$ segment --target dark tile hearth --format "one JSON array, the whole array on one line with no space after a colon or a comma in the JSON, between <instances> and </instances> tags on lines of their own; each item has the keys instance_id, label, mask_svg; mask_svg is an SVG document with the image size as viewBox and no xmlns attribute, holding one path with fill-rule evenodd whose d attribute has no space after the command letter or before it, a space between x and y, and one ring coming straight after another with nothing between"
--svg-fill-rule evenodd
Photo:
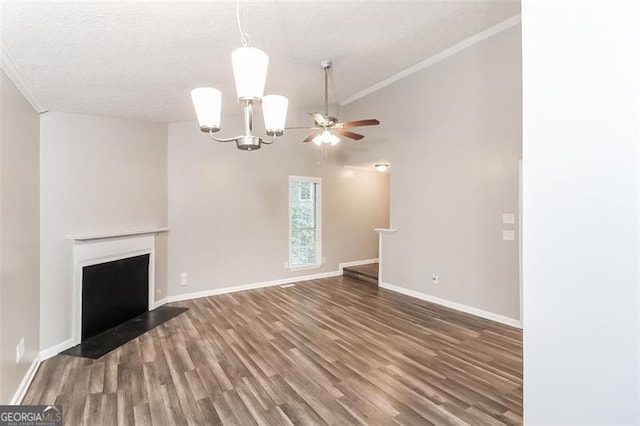
<instances>
[{"instance_id":1,"label":"dark tile hearth","mask_svg":"<svg viewBox=\"0 0 640 426\"><path fill-rule=\"evenodd\" d=\"M67 355L86 358L97 359L163 323L188 310L188 308L163 306L151 311L146 312L119 325L103 332L86 340L80 344L60 353Z\"/></svg>"}]
</instances>

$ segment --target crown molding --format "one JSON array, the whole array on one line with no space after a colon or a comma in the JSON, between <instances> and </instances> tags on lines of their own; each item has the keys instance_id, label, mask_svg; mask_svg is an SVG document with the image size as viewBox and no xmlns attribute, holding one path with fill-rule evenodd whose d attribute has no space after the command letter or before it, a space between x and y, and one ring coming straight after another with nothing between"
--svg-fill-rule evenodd
<instances>
[{"instance_id":1,"label":"crown molding","mask_svg":"<svg viewBox=\"0 0 640 426\"><path fill-rule=\"evenodd\" d=\"M521 15L517 14L506 20L501 22L454 45L406 69L343 100L337 103L341 106L344 106L381 89L393 83L419 71L429 67L467 48L517 25L521 22Z\"/></svg>"},{"instance_id":2,"label":"crown molding","mask_svg":"<svg viewBox=\"0 0 640 426\"><path fill-rule=\"evenodd\" d=\"M37 113L41 114L47 111L41 103L25 77L13 60L11 56L2 44L0 44L0 67L16 87Z\"/></svg>"}]
</instances>

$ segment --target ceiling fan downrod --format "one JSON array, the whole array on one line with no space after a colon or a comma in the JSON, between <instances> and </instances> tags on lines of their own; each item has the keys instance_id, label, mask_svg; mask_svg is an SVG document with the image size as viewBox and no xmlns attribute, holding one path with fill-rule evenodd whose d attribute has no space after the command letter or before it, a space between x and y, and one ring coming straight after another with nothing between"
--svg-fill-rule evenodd
<instances>
[{"instance_id":1,"label":"ceiling fan downrod","mask_svg":"<svg viewBox=\"0 0 640 426\"><path fill-rule=\"evenodd\" d=\"M321 63L322 68L324 71L324 75L325 79L324 83L324 101L325 107L324 116L328 118L328 71L331 67L332 65L332 61L330 60L326 60Z\"/></svg>"}]
</instances>

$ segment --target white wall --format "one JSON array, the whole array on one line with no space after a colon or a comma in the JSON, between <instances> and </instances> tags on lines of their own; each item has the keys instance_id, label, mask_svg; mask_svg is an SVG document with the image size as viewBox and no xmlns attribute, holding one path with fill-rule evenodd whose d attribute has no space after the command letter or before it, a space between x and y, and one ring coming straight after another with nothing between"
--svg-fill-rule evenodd
<instances>
[{"instance_id":1,"label":"white wall","mask_svg":"<svg viewBox=\"0 0 640 426\"><path fill-rule=\"evenodd\" d=\"M637 2L568 1L544 3L524 0L523 5L524 176L523 272L524 280L524 392L525 420L527 424L639 424L639 354L638 227L639 112L638 83L640 70L638 66L640 7Z\"/></svg>"},{"instance_id":2,"label":"white wall","mask_svg":"<svg viewBox=\"0 0 640 426\"><path fill-rule=\"evenodd\" d=\"M512 319L519 320L518 225L502 225L502 213L515 213L518 222L518 161L521 156L521 68L520 29L517 25L343 107L339 115L344 120L374 117L380 119L381 126L362 128L367 143L352 146L347 152L351 161L389 160L391 164L391 227L398 230L396 234L384 236L382 278L384 282ZM502 229L515 230L516 241L502 241ZM439 277L439 284L432 284L431 276L435 272Z\"/></svg>"},{"instance_id":3,"label":"white wall","mask_svg":"<svg viewBox=\"0 0 640 426\"><path fill-rule=\"evenodd\" d=\"M9 404L39 349L39 194L39 116L4 73L0 71L0 266L0 404ZM25 338L25 353L20 362L16 364L16 348L21 338Z\"/></svg>"},{"instance_id":4,"label":"white wall","mask_svg":"<svg viewBox=\"0 0 640 426\"><path fill-rule=\"evenodd\" d=\"M71 338L71 308L73 281L72 241L66 240L64 235L76 233L120 230L166 226L167 220L167 124L134 121L76 114L48 113L41 116L40 184L41 188L41 301L41 349L45 349ZM156 239L156 288L162 291L160 298L166 293L166 236L160 233Z\"/></svg>"},{"instance_id":5,"label":"white wall","mask_svg":"<svg viewBox=\"0 0 640 426\"><path fill-rule=\"evenodd\" d=\"M240 151L234 145L214 142L201 132L195 122L169 124L168 172L169 176L169 258L168 289L170 296L325 272L336 271L339 263L377 257L377 236L373 228L388 225L388 174L342 168L340 150L336 146L325 158L315 145L300 143L307 136L305 131L291 131L274 144L253 152ZM288 258L288 175L314 176L322 177L323 211L323 255L327 261L321 268L292 272L283 267ZM228 136L240 133L243 128L238 116L223 119L221 135ZM300 125L311 121L305 112L290 111L288 121L292 125ZM188 272L188 286L179 287L181 272ZM262 121L259 112L256 121Z\"/></svg>"}]
</instances>

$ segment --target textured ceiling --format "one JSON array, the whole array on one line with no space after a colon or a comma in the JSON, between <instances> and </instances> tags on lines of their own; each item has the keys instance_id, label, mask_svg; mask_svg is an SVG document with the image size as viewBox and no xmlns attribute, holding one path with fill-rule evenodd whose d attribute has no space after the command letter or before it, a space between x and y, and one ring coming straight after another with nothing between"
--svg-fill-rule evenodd
<instances>
[{"instance_id":1,"label":"textured ceiling","mask_svg":"<svg viewBox=\"0 0 640 426\"><path fill-rule=\"evenodd\" d=\"M191 89L204 85L216 87L223 91L223 111L235 112L237 108L230 57L231 51L240 46L235 2L22 2L2 2L2 44L43 107L53 111L73 112L168 122L194 119L189 94ZM519 13L521 3L512 1L482 1L462 2L440 1L280 2L261 2L248 3L248 30L254 46L263 50L271 57L265 93L280 93L290 98L290 108L322 104L323 94L322 60L333 59L330 93L330 102L337 102L369 87L452 45Z\"/></svg>"}]
</instances>

